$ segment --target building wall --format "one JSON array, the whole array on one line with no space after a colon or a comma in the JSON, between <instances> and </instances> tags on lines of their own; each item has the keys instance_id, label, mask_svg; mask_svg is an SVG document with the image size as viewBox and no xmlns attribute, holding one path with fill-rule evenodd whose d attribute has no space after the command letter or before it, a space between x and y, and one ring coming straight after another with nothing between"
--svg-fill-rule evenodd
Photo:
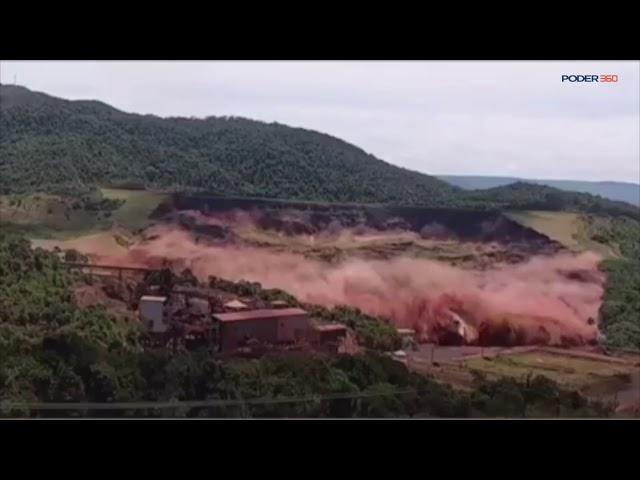
<instances>
[{"instance_id":1,"label":"building wall","mask_svg":"<svg viewBox=\"0 0 640 480\"><path fill-rule=\"evenodd\" d=\"M220 328L219 332L221 349L224 351L232 350L238 348L240 343L245 339L245 336L249 338L256 338L261 342L276 343L278 339L278 329L277 319L261 319L230 322L220 322Z\"/></svg>"},{"instance_id":2,"label":"building wall","mask_svg":"<svg viewBox=\"0 0 640 480\"><path fill-rule=\"evenodd\" d=\"M302 339L304 337L308 337L310 328L308 315L301 315L299 316L278 318L278 341L283 342L291 342Z\"/></svg>"},{"instance_id":3,"label":"building wall","mask_svg":"<svg viewBox=\"0 0 640 480\"><path fill-rule=\"evenodd\" d=\"M149 326L153 332L163 332L167 330L168 326L164 321L164 307L163 302L140 300L139 311L140 317L146 326Z\"/></svg>"},{"instance_id":4,"label":"building wall","mask_svg":"<svg viewBox=\"0 0 640 480\"><path fill-rule=\"evenodd\" d=\"M268 319L245 320L241 321L224 322L220 322L220 345L222 350L225 351L236 349L246 336L249 338L255 338L261 342L273 343L284 342L292 342L308 336L310 327L307 314L293 317L276 317Z\"/></svg>"}]
</instances>

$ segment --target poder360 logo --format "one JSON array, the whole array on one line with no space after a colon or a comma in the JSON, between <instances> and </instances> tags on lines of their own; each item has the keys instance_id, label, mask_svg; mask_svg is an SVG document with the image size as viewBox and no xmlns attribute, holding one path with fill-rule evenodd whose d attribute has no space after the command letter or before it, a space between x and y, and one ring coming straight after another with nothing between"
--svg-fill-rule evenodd
<instances>
[{"instance_id":1,"label":"poder360 logo","mask_svg":"<svg viewBox=\"0 0 640 480\"><path fill-rule=\"evenodd\" d=\"M618 75L612 74L607 75L562 75L562 82L579 83L617 83L619 78Z\"/></svg>"}]
</instances>

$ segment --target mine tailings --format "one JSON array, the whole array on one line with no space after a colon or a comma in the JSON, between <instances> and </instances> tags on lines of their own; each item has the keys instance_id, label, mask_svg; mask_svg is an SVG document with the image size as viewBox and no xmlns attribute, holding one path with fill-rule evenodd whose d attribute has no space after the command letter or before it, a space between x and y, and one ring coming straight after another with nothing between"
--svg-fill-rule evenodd
<instances>
[{"instance_id":1,"label":"mine tailings","mask_svg":"<svg viewBox=\"0 0 640 480\"><path fill-rule=\"evenodd\" d=\"M361 226L382 231L418 231L424 239L439 237L445 240L500 243L514 249L525 246L526 255L519 261L484 270L471 270L424 258L397 257L383 260L353 259L333 265L291 253L236 245L208 245L198 243L190 231L177 226L165 225L162 234L128 254L177 260L203 279L212 274L227 279L257 281L270 288L279 288L289 292L304 302L326 306L349 305L370 314L390 319L397 327L410 328L442 343L521 345L526 344L577 345L593 342L597 337L596 318L601 301L603 280L597 270L598 256L588 254L577 256L546 237L507 218L499 211L477 211L454 209L344 205L229 198L183 194L174 196L173 202L157 212L158 218L183 210L198 211L204 215L233 217L236 212L247 212L259 228L288 228L284 232L293 234L322 232L331 225L346 229Z\"/></svg>"},{"instance_id":2,"label":"mine tailings","mask_svg":"<svg viewBox=\"0 0 640 480\"><path fill-rule=\"evenodd\" d=\"M498 243L525 243L542 246L556 246L555 250L560 250L560 245L546 236L522 225L508 218L500 210L478 210L447 208L432 208L395 206L319 203L243 198L222 197L205 195L191 195L175 193L170 202L154 213L157 218L171 210L196 210L204 213L225 213L237 210L259 212L268 219L270 215L276 217L287 211L295 211L302 214L312 231L320 231L336 220L345 228L361 225L383 231L395 228L417 232L430 228L440 232L445 237L451 237L461 241L500 242Z\"/></svg>"}]
</instances>

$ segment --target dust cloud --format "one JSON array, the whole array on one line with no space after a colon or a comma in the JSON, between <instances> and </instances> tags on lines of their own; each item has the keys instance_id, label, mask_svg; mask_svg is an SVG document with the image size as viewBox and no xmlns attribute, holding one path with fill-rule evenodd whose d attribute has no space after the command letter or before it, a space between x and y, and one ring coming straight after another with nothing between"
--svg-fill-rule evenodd
<instances>
[{"instance_id":1,"label":"dust cloud","mask_svg":"<svg viewBox=\"0 0 640 480\"><path fill-rule=\"evenodd\" d=\"M331 265L296 254L236 245L205 245L195 239L192 233L174 227L158 228L150 240L139 243L117 257L93 257L97 263L135 264L157 267L168 261L178 271L187 268L204 280L209 274L233 280L258 281L266 288L279 288L289 292L302 301L326 306L345 305L356 307L369 314L387 318L399 327L413 328L423 337L443 343L452 342L493 345L539 344L558 345L575 345L595 342L598 334L596 321L603 294L604 275L597 268L600 259L592 253L534 257L525 263L499 266L488 270L478 271L456 268L442 262L403 257L386 260L353 259L337 265Z\"/></svg>"}]
</instances>

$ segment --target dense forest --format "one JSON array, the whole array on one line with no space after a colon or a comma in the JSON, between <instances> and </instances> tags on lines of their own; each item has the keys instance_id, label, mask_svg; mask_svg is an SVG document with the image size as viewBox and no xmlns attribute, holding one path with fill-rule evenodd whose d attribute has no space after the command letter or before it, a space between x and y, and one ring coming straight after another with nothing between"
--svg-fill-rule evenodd
<instances>
[{"instance_id":1,"label":"dense forest","mask_svg":"<svg viewBox=\"0 0 640 480\"><path fill-rule=\"evenodd\" d=\"M318 201L482 208L517 208L579 211L640 216L639 209L628 204L580 193L567 192L544 186L519 184L482 191L467 192L434 177L391 165L342 140L321 133L283 125L230 117L188 118L161 118L149 115L127 114L97 101L66 101L20 87L3 85L0 91L0 193L64 192L82 190L94 184L180 191L203 191L211 194Z\"/></svg>"},{"instance_id":2,"label":"dense forest","mask_svg":"<svg viewBox=\"0 0 640 480\"><path fill-rule=\"evenodd\" d=\"M28 240L0 232L0 416L50 416L223 417L551 417L585 416L600 417L612 414L610 406L590 402L576 392L565 390L546 377L488 380L479 376L472 391L460 391L411 372L402 364L376 351L375 347L386 348L384 327L372 335L374 319L350 310L339 310L326 315L354 326L358 334L372 348L358 355L269 356L258 359L221 359L206 349L191 351L141 348L141 332L135 325L114 317L102 308L77 309L72 300L71 285L79 280L61 266L57 254L30 248ZM234 284L211 278L216 286L239 290L248 289L259 294L296 301L282 291L263 291L258 284L241 283ZM92 402L75 409L61 405L68 402ZM93 401L115 407L108 410L96 408ZM197 402L176 405L172 402Z\"/></svg>"},{"instance_id":3,"label":"dense forest","mask_svg":"<svg viewBox=\"0 0 640 480\"><path fill-rule=\"evenodd\" d=\"M614 348L624 348L640 351L640 222L624 217L611 219L595 218L591 221L591 235L593 239L604 244L617 246L622 258L605 260L600 266L607 274L607 280L604 299L600 313L601 328L605 334L607 344Z\"/></svg>"},{"instance_id":4,"label":"dense forest","mask_svg":"<svg viewBox=\"0 0 640 480\"><path fill-rule=\"evenodd\" d=\"M2 86L0 91L1 131L0 191L8 191L59 188L89 184L143 185L150 188L198 189L220 194L238 194L247 196L364 202L419 202L432 196L438 198L456 191L454 187L432 177L392 166L339 139L312 131L240 118L212 117L204 119L162 118L123 113L99 102L71 102L12 86Z\"/></svg>"}]
</instances>

